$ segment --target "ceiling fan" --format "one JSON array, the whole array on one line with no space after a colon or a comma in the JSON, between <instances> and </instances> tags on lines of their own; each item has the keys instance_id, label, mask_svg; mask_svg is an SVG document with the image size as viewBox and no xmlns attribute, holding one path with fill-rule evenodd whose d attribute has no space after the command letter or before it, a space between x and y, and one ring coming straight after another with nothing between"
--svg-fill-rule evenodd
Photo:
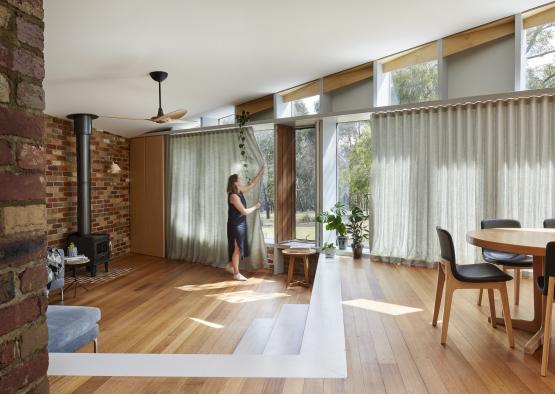
<instances>
[{"instance_id":1,"label":"ceiling fan","mask_svg":"<svg viewBox=\"0 0 555 394\"><path fill-rule=\"evenodd\" d=\"M159 106L158 110L157 115L150 118L134 118L114 116L101 116L107 118L127 120L139 120L143 121L145 120L154 122L160 124L169 123L173 121L183 121L181 120L187 113L187 109L181 109L170 112L166 114L163 111L161 103L161 84L167 77L169 73L162 71L153 71L148 74L154 81L158 83L158 90Z\"/></svg>"}]
</instances>

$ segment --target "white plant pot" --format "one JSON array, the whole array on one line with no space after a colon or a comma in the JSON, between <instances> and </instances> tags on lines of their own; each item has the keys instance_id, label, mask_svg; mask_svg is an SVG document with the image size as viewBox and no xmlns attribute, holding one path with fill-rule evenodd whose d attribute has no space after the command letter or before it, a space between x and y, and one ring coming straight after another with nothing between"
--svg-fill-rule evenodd
<instances>
[{"instance_id":1,"label":"white plant pot","mask_svg":"<svg viewBox=\"0 0 555 394\"><path fill-rule=\"evenodd\" d=\"M335 257L336 249L334 248L329 248L331 249L326 249L325 248L324 253L326 257L327 258L331 258Z\"/></svg>"}]
</instances>

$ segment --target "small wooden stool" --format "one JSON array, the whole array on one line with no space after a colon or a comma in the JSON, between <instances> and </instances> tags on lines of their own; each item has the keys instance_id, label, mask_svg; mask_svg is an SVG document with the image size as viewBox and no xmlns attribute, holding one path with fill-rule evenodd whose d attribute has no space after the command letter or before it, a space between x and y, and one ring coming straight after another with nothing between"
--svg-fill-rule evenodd
<instances>
[{"instance_id":1,"label":"small wooden stool","mask_svg":"<svg viewBox=\"0 0 555 394\"><path fill-rule=\"evenodd\" d=\"M287 280L286 287L297 285L308 287L310 286L309 275L309 263L308 256L318 253L313 249L300 249L286 249L281 252L285 256L289 256L288 276ZM294 270L295 261L297 257L302 258L304 266L304 272L305 280L292 282Z\"/></svg>"}]
</instances>

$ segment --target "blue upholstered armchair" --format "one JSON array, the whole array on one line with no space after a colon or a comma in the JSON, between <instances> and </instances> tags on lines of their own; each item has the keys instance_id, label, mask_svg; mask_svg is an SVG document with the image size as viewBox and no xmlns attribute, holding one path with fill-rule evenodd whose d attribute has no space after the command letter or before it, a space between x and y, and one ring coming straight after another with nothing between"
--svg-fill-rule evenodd
<instances>
[{"instance_id":1,"label":"blue upholstered armchair","mask_svg":"<svg viewBox=\"0 0 555 394\"><path fill-rule=\"evenodd\" d=\"M61 289L61 299L63 302L64 294L64 287L65 283L64 278L65 271L64 256L64 249L48 248L47 262L48 280L47 288L49 292L55 289Z\"/></svg>"}]
</instances>

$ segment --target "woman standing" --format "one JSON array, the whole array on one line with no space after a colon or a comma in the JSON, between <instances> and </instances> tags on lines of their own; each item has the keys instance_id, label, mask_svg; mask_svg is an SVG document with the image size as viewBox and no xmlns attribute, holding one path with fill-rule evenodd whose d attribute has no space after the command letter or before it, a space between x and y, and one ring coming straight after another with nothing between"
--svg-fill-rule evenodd
<instances>
[{"instance_id":1,"label":"woman standing","mask_svg":"<svg viewBox=\"0 0 555 394\"><path fill-rule=\"evenodd\" d=\"M246 209L246 201L243 193L246 193L258 184L264 170L264 165L249 185L242 185L238 174L234 174L229 177L227 186L228 200L228 216L227 229L228 247L230 263L226 266L226 270L233 274L234 280L244 281L248 279L239 272L239 264L240 258L247 257L250 255L247 237L247 223L246 216L254 212L260 207L260 202L252 207Z\"/></svg>"}]
</instances>

